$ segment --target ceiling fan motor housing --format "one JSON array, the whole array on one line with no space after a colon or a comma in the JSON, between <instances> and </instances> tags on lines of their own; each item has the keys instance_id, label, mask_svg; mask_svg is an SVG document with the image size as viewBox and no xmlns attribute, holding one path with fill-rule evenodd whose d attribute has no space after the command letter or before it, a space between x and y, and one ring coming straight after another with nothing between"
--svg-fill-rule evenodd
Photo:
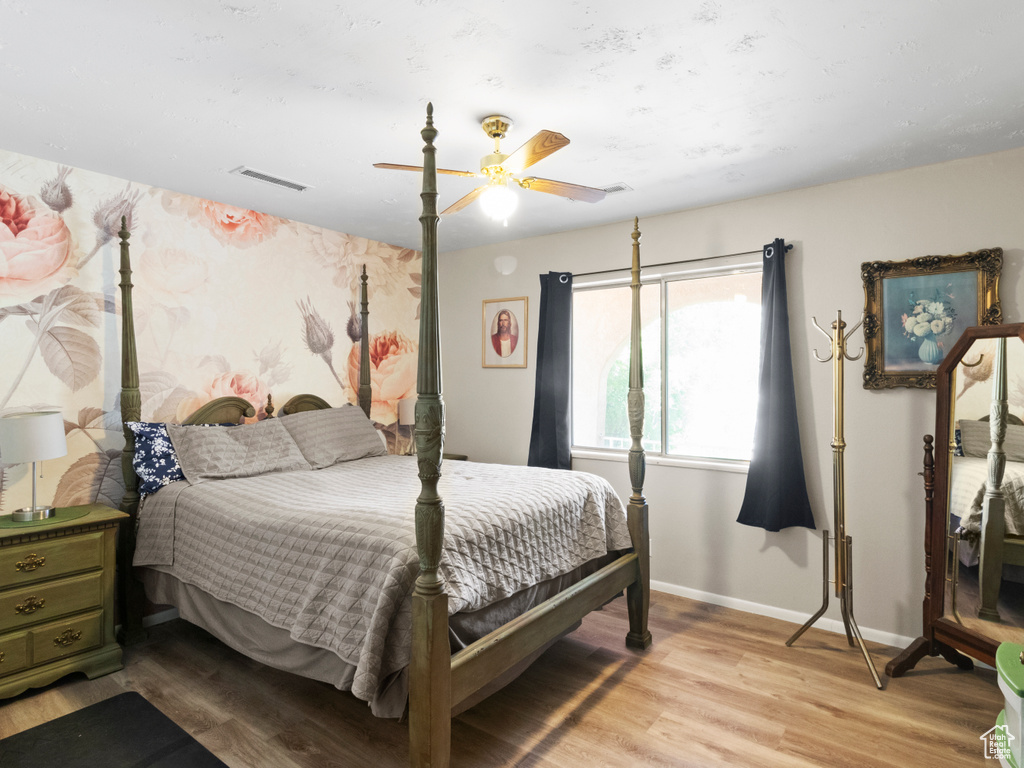
<instances>
[{"instance_id":1,"label":"ceiling fan motor housing","mask_svg":"<svg viewBox=\"0 0 1024 768\"><path fill-rule=\"evenodd\" d=\"M492 153L481 158L481 173L490 176L501 172L503 163L507 159L508 155L500 153Z\"/></svg>"}]
</instances>

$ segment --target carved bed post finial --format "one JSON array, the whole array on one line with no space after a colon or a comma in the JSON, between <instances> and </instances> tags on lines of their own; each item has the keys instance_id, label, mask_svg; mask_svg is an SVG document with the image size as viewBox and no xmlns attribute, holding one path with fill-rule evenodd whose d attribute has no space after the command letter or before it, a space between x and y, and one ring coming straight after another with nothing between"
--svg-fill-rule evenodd
<instances>
[{"instance_id":1,"label":"carved bed post finial","mask_svg":"<svg viewBox=\"0 0 1024 768\"><path fill-rule=\"evenodd\" d=\"M442 397L439 327L437 258L436 165L434 141L437 135L432 119L432 104L428 104L426 125L421 132L424 143L424 167L421 197L423 208L421 218L423 242L419 348L415 437L419 474L422 488L416 507L416 528L421 568L416 589L424 594L436 594L442 590L437 573L440 560L444 525L444 505L436 490L441 471L444 436L444 405Z\"/></svg>"},{"instance_id":2,"label":"carved bed post finial","mask_svg":"<svg viewBox=\"0 0 1024 768\"><path fill-rule=\"evenodd\" d=\"M371 369L369 346L368 309L368 280L365 263L362 268L360 282L361 325L360 340L360 360L358 396L358 404L369 419L372 404Z\"/></svg>"},{"instance_id":3,"label":"carved bed post finial","mask_svg":"<svg viewBox=\"0 0 1024 768\"><path fill-rule=\"evenodd\" d=\"M126 217L122 216L119 234L120 240L120 287L122 304L122 334L121 409L122 423L141 420L141 402L133 314L130 254L128 241L131 235L126 226ZM132 465L134 450L134 433L124 425L125 444L122 454L122 467L126 490L121 505L121 510L134 515L139 502L138 481Z\"/></svg>"},{"instance_id":4,"label":"carved bed post finial","mask_svg":"<svg viewBox=\"0 0 1024 768\"><path fill-rule=\"evenodd\" d=\"M636 216L632 236L631 296L632 300L629 383L627 402L632 442L628 457L632 493L627 506L627 520L634 550L638 556L638 579L627 588L627 596L630 630L626 637L627 646L644 650L653 642L648 626L650 592L649 585L649 514L643 491L645 472L645 456L642 444L645 403L643 389L643 369L641 343L640 278L640 243L641 235Z\"/></svg>"},{"instance_id":5,"label":"carved bed post finial","mask_svg":"<svg viewBox=\"0 0 1024 768\"><path fill-rule=\"evenodd\" d=\"M120 243L120 280L122 327L122 359L120 407L123 433L125 441L121 459L125 490L120 506L120 510L130 515L130 520L120 527L121 545L117 554L121 561L119 567L122 639L125 644L136 643L145 636L142 626L142 590L132 576L131 563L135 548L135 525L140 496L138 492L138 479L132 463L135 449L135 435L125 424L130 421L141 421L141 396L139 386L138 362L133 315L131 271L129 242L130 234L127 228L126 217L121 216Z\"/></svg>"},{"instance_id":6,"label":"carved bed post finial","mask_svg":"<svg viewBox=\"0 0 1024 768\"><path fill-rule=\"evenodd\" d=\"M273 414L275 409L272 399L272 394L268 393L267 398L265 409L266 418L273 418Z\"/></svg>"},{"instance_id":7,"label":"carved bed post finial","mask_svg":"<svg viewBox=\"0 0 1024 768\"><path fill-rule=\"evenodd\" d=\"M444 503L438 492L444 440L444 405L442 397L438 308L436 174L434 139L437 135L432 118L433 106L428 103L426 124L421 133L424 143L422 202L422 274L415 438L421 490L415 506L415 529L420 568L412 596L412 654L409 671L409 724L411 765L423 768L448 768L450 757L451 729L451 654L448 636L448 600L438 573L444 538Z\"/></svg>"},{"instance_id":8,"label":"carved bed post finial","mask_svg":"<svg viewBox=\"0 0 1024 768\"><path fill-rule=\"evenodd\" d=\"M645 399L643 391L643 368L641 338L642 326L640 308L640 241L641 235L636 216L632 236L632 261L631 278L632 308L628 405L628 413L632 443L629 453L629 467L632 490L630 502L644 505L643 488L645 476L645 456L642 445Z\"/></svg>"}]
</instances>

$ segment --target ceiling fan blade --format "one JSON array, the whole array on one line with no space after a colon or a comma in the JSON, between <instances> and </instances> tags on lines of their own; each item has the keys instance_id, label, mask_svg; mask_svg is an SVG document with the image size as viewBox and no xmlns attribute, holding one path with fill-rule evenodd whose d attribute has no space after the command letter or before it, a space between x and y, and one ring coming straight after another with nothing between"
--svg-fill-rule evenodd
<instances>
[{"instance_id":1,"label":"ceiling fan blade","mask_svg":"<svg viewBox=\"0 0 1024 768\"><path fill-rule=\"evenodd\" d=\"M511 173L518 173L534 164L547 156L569 144L569 140L562 134L546 130L542 130L513 152L501 165Z\"/></svg>"},{"instance_id":2,"label":"ceiling fan blade","mask_svg":"<svg viewBox=\"0 0 1024 768\"><path fill-rule=\"evenodd\" d=\"M372 167L385 169L404 170L421 172L424 169L420 166L416 166L386 163L375 163ZM438 168L436 173L468 177L476 177L480 175L473 172L460 171Z\"/></svg>"},{"instance_id":3,"label":"ceiling fan blade","mask_svg":"<svg viewBox=\"0 0 1024 768\"><path fill-rule=\"evenodd\" d=\"M461 198L450 206L441 212L442 216L458 212L476 200L488 185L483 185L473 190L469 193Z\"/></svg>"},{"instance_id":4,"label":"ceiling fan blade","mask_svg":"<svg viewBox=\"0 0 1024 768\"><path fill-rule=\"evenodd\" d=\"M561 196L574 200L593 203L603 200L607 193L604 189L590 187L552 180L533 177L516 180L524 188Z\"/></svg>"}]
</instances>

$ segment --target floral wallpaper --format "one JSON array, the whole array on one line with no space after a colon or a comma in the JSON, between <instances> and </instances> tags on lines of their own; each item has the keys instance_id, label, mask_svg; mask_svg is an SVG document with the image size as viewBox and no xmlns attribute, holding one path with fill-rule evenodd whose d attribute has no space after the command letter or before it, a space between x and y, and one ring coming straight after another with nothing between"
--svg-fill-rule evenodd
<instances>
[{"instance_id":1,"label":"floral wallpaper","mask_svg":"<svg viewBox=\"0 0 1024 768\"><path fill-rule=\"evenodd\" d=\"M0 415L25 410L61 410L64 416L69 456L44 463L38 501L69 505L98 501L116 506L124 490L120 472L120 310L118 232L122 215L127 217L132 255L134 309L144 421L179 421L209 399L236 394L252 402L262 419L269 394L277 407L296 394L312 391L335 405L356 401L361 327L358 302L359 274L364 264L368 273L373 404L371 414L396 451L409 444L398 435L397 401L415 394L421 260L419 252L0 150ZM31 503L31 465L6 465L0 453L0 515Z\"/></svg>"}]
</instances>

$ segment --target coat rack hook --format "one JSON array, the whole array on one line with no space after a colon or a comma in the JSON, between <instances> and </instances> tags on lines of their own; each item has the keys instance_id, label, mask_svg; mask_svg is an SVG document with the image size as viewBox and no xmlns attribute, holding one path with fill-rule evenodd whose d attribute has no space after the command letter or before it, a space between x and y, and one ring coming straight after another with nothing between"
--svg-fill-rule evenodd
<instances>
[{"instance_id":1,"label":"coat rack hook","mask_svg":"<svg viewBox=\"0 0 1024 768\"><path fill-rule=\"evenodd\" d=\"M859 360L864 354L865 349L862 347L859 353L855 356L850 356L845 350L845 343L844 346L844 353L845 359L852 361ZM854 325L846 335L846 339L848 342L849 337L863 325L863 315L856 325Z\"/></svg>"},{"instance_id":2,"label":"coat rack hook","mask_svg":"<svg viewBox=\"0 0 1024 768\"><path fill-rule=\"evenodd\" d=\"M819 331L829 339L831 344L832 339L832 335L821 327L817 322L816 318L812 315L812 323ZM815 348L813 352L815 358L820 362L827 362L831 360L833 356L833 352L830 351L829 357L821 358Z\"/></svg>"}]
</instances>

